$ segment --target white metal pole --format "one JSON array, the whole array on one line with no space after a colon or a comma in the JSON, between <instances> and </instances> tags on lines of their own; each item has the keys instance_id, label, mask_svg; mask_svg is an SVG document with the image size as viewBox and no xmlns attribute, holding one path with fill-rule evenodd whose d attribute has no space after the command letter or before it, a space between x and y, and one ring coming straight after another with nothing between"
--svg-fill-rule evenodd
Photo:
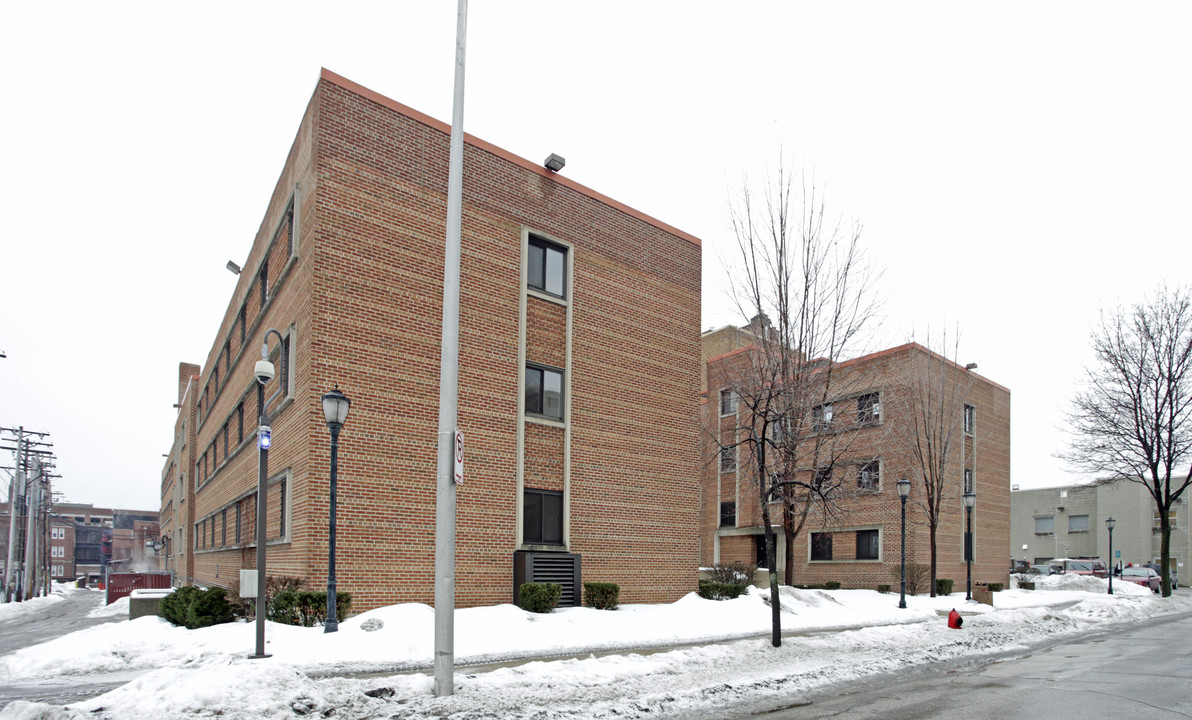
<instances>
[{"instance_id":1,"label":"white metal pole","mask_svg":"<svg viewBox=\"0 0 1192 720\"><path fill-rule=\"evenodd\" d=\"M18 432L18 440L14 479L10 484L10 513L9 532L4 581L4 602L11 602L15 592L15 581L16 569L14 563L14 550L17 538L17 523L18 519L17 506L24 494L25 476L23 460L23 425Z\"/></svg>"},{"instance_id":2,"label":"white metal pole","mask_svg":"<svg viewBox=\"0 0 1192 720\"><path fill-rule=\"evenodd\" d=\"M454 450L458 411L459 308L462 207L463 123L467 0L459 0L458 6L453 111L450 141L443 297L437 472L435 571L435 616L434 695L439 697L453 695L455 576L456 488L454 478Z\"/></svg>"}]
</instances>

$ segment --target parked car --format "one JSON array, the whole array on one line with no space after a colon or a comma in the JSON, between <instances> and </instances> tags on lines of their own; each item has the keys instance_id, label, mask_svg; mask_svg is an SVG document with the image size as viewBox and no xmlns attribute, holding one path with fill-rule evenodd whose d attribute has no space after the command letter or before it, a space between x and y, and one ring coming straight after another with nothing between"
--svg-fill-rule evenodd
<instances>
[{"instance_id":1,"label":"parked car","mask_svg":"<svg viewBox=\"0 0 1192 720\"><path fill-rule=\"evenodd\" d=\"M1082 575L1090 575L1102 578L1108 577L1108 568L1101 560L1093 558L1086 558L1070 559L1064 558L1050 561L1050 565L1059 567L1059 572Z\"/></svg>"},{"instance_id":2,"label":"parked car","mask_svg":"<svg viewBox=\"0 0 1192 720\"><path fill-rule=\"evenodd\" d=\"M1032 574L1049 575L1054 574L1058 571L1056 568L1048 564L1031 565L1028 572Z\"/></svg>"},{"instance_id":3,"label":"parked car","mask_svg":"<svg viewBox=\"0 0 1192 720\"><path fill-rule=\"evenodd\" d=\"M1170 575L1171 589L1173 590L1177 589L1178 583L1178 572L1176 568L1170 568ZM1142 566L1153 570L1161 576L1162 574L1161 565L1154 563L1147 563Z\"/></svg>"},{"instance_id":4,"label":"parked car","mask_svg":"<svg viewBox=\"0 0 1192 720\"><path fill-rule=\"evenodd\" d=\"M1122 571L1120 579L1147 587L1156 593L1160 592L1161 586L1161 577L1154 569L1144 566L1125 567Z\"/></svg>"}]
</instances>

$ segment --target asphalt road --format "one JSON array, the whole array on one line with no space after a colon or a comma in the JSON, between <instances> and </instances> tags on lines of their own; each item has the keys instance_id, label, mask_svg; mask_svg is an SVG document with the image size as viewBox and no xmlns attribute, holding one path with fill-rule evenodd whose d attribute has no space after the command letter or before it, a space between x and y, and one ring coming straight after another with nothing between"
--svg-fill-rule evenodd
<instances>
[{"instance_id":1,"label":"asphalt road","mask_svg":"<svg viewBox=\"0 0 1192 720\"><path fill-rule=\"evenodd\" d=\"M1152 720L1192 717L1192 693L1187 692L1192 676L1192 613L1156 618L1108 633L1087 636L1068 642L1049 645L1018 655L949 670L937 667L893 677L886 676L858 686L832 688L823 692L728 717L808 720L841 716L854 720L949 720L1069 718L1142 717Z\"/></svg>"},{"instance_id":2,"label":"asphalt road","mask_svg":"<svg viewBox=\"0 0 1192 720\"><path fill-rule=\"evenodd\" d=\"M121 617L88 618L87 614L101 605L103 596L97 592L78 592L65 596L63 602L53 605L51 609L35 612L0 622L0 655L8 654L24 648L50 641L81 629L125 619ZM65 704L95 696L127 682L127 678L117 681L95 678L85 681L71 679L10 685L0 684L0 708L17 699Z\"/></svg>"}]
</instances>

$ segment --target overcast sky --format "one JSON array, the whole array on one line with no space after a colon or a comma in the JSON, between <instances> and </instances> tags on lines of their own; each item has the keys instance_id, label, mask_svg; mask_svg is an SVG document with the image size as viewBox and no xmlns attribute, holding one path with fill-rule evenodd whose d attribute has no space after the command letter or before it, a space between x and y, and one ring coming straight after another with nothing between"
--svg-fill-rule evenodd
<instances>
[{"instance_id":1,"label":"overcast sky","mask_svg":"<svg viewBox=\"0 0 1192 720\"><path fill-rule=\"evenodd\" d=\"M1189 4L1054 3L530 2L473 1L468 20L465 130L537 163L553 151L567 158L566 176L703 239L703 327L739 322L723 290L724 263L732 251L726 201L745 173L761 174L784 152L826 187L830 208L860 219L874 263L883 269L884 319L874 347L897 344L928 328L961 327L960 359L1012 391L1012 482L1026 488L1086 481L1052 456L1064 447L1063 412L1089 357L1087 336L1101 309L1138 301L1162 283L1178 284L1192 263L1188 213L1192 187L1192 51ZM322 66L445 122L451 118L456 3L409 2L5 3L0 13L0 59L5 69L0 190L0 424L51 432L65 499L105 506L156 508L175 417L177 364L204 361L236 284L224 263L244 261Z\"/></svg>"}]
</instances>

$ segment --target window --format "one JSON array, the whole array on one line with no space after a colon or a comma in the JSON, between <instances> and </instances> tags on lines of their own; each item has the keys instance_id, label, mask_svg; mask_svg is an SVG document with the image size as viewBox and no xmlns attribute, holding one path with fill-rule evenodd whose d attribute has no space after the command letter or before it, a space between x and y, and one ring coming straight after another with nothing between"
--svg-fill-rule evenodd
<instances>
[{"instance_id":1,"label":"window","mask_svg":"<svg viewBox=\"0 0 1192 720\"><path fill-rule=\"evenodd\" d=\"M213 369L212 378L212 384L214 387L217 394L220 386L219 379L220 376L219 373L218 358L217 363Z\"/></svg>"},{"instance_id":2,"label":"window","mask_svg":"<svg viewBox=\"0 0 1192 720\"><path fill-rule=\"evenodd\" d=\"M869 424L877 422L880 418L881 409L878 393L868 393L858 397L857 402L857 422L860 424Z\"/></svg>"},{"instance_id":3,"label":"window","mask_svg":"<svg viewBox=\"0 0 1192 720\"><path fill-rule=\"evenodd\" d=\"M52 539L65 539L65 528L59 527L52 527L51 530L51 535Z\"/></svg>"},{"instance_id":4,"label":"window","mask_svg":"<svg viewBox=\"0 0 1192 720\"><path fill-rule=\"evenodd\" d=\"M235 515L234 520L235 524L234 535L234 542L238 547L241 543L241 503L237 502L235 506Z\"/></svg>"},{"instance_id":5,"label":"window","mask_svg":"<svg viewBox=\"0 0 1192 720\"><path fill-rule=\"evenodd\" d=\"M766 538L765 533L755 535L755 564L760 568L768 567L768 562Z\"/></svg>"},{"instance_id":6,"label":"window","mask_svg":"<svg viewBox=\"0 0 1192 720\"><path fill-rule=\"evenodd\" d=\"M832 533L811 533L811 561L827 561L832 560Z\"/></svg>"},{"instance_id":7,"label":"window","mask_svg":"<svg viewBox=\"0 0 1192 720\"><path fill-rule=\"evenodd\" d=\"M230 377L230 366L231 344L230 338L225 342L224 351L224 361L225 375Z\"/></svg>"},{"instance_id":8,"label":"window","mask_svg":"<svg viewBox=\"0 0 1192 720\"><path fill-rule=\"evenodd\" d=\"M229 452L229 429L226 423L222 428L223 454L224 459L227 459Z\"/></svg>"},{"instance_id":9,"label":"window","mask_svg":"<svg viewBox=\"0 0 1192 720\"><path fill-rule=\"evenodd\" d=\"M265 305L268 297L268 258L265 258L262 262L258 278L260 289L260 301L259 305L262 309Z\"/></svg>"},{"instance_id":10,"label":"window","mask_svg":"<svg viewBox=\"0 0 1192 720\"><path fill-rule=\"evenodd\" d=\"M51 546L51 557L57 558L61 558L65 556L64 551L65 548L61 546Z\"/></svg>"},{"instance_id":11,"label":"window","mask_svg":"<svg viewBox=\"0 0 1192 720\"><path fill-rule=\"evenodd\" d=\"M523 542L527 544L548 545L563 545L563 494L558 491L527 489L524 492Z\"/></svg>"},{"instance_id":12,"label":"window","mask_svg":"<svg viewBox=\"0 0 1192 720\"><path fill-rule=\"evenodd\" d=\"M244 344L246 335L246 306L242 306L240 309L238 322L239 328L239 343L242 348Z\"/></svg>"},{"instance_id":13,"label":"window","mask_svg":"<svg viewBox=\"0 0 1192 720\"><path fill-rule=\"evenodd\" d=\"M722 501L720 504L720 527L734 527L736 524L736 506L735 501Z\"/></svg>"},{"instance_id":14,"label":"window","mask_svg":"<svg viewBox=\"0 0 1192 720\"><path fill-rule=\"evenodd\" d=\"M286 479L282 479L278 485L279 521L279 537L285 538L287 532L286 528L287 510L287 483Z\"/></svg>"},{"instance_id":15,"label":"window","mask_svg":"<svg viewBox=\"0 0 1192 720\"><path fill-rule=\"evenodd\" d=\"M828 429L831 425L834 414L834 407L830 404L814 407L812 420L813 430L818 431Z\"/></svg>"},{"instance_id":16,"label":"window","mask_svg":"<svg viewBox=\"0 0 1192 720\"><path fill-rule=\"evenodd\" d=\"M563 416L563 399L562 395L563 373L559 370L538 366L527 366L525 379L525 412L553 419L561 420Z\"/></svg>"},{"instance_id":17,"label":"window","mask_svg":"<svg viewBox=\"0 0 1192 720\"><path fill-rule=\"evenodd\" d=\"M226 508L221 513L221 539L220 546L227 546L227 512Z\"/></svg>"},{"instance_id":18,"label":"window","mask_svg":"<svg viewBox=\"0 0 1192 720\"><path fill-rule=\"evenodd\" d=\"M527 282L530 288L563 298L566 291L565 275L566 249L536 236L531 236L529 240Z\"/></svg>"},{"instance_id":19,"label":"window","mask_svg":"<svg viewBox=\"0 0 1192 720\"><path fill-rule=\"evenodd\" d=\"M1035 534L1054 534L1054 516L1047 516L1045 517L1035 517Z\"/></svg>"},{"instance_id":20,"label":"window","mask_svg":"<svg viewBox=\"0 0 1192 720\"><path fill-rule=\"evenodd\" d=\"M974 433L975 421L975 406L965 404L963 411L963 430L966 435L971 435Z\"/></svg>"},{"instance_id":21,"label":"window","mask_svg":"<svg viewBox=\"0 0 1192 720\"><path fill-rule=\"evenodd\" d=\"M970 493L974 492L974 479L973 470L967 467L963 472L964 493Z\"/></svg>"},{"instance_id":22,"label":"window","mask_svg":"<svg viewBox=\"0 0 1192 720\"><path fill-rule=\"evenodd\" d=\"M1162 515L1157 511L1152 511L1153 521L1153 528L1157 530L1161 529L1161 523ZM1169 523L1171 528L1174 529L1178 527L1177 520L1178 513L1173 509L1169 514Z\"/></svg>"},{"instance_id":23,"label":"window","mask_svg":"<svg viewBox=\"0 0 1192 720\"><path fill-rule=\"evenodd\" d=\"M1089 529L1089 515L1070 515L1068 532L1087 532Z\"/></svg>"},{"instance_id":24,"label":"window","mask_svg":"<svg viewBox=\"0 0 1192 720\"><path fill-rule=\"evenodd\" d=\"M738 397L735 392L730 389L720 391L720 416L733 415L737 412Z\"/></svg>"},{"instance_id":25,"label":"window","mask_svg":"<svg viewBox=\"0 0 1192 720\"><path fill-rule=\"evenodd\" d=\"M244 422L243 403L240 403L237 407L236 414L237 412L237 446L244 441Z\"/></svg>"},{"instance_id":26,"label":"window","mask_svg":"<svg viewBox=\"0 0 1192 720\"><path fill-rule=\"evenodd\" d=\"M817 490L821 488L826 484L830 484L831 480L832 471L830 467L826 468L817 468L814 472L813 481L813 485Z\"/></svg>"},{"instance_id":27,"label":"window","mask_svg":"<svg viewBox=\"0 0 1192 720\"><path fill-rule=\"evenodd\" d=\"M875 460L858 466L858 489L867 490L877 490L879 486L880 474L880 461Z\"/></svg>"},{"instance_id":28,"label":"window","mask_svg":"<svg viewBox=\"0 0 1192 720\"><path fill-rule=\"evenodd\" d=\"M734 447L722 447L720 450L720 472L725 473L734 472L736 469L736 453Z\"/></svg>"},{"instance_id":29,"label":"window","mask_svg":"<svg viewBox=\"0 0 1192 720\"><path fill-rule=\"evenodd\" d=\"M861 560L876 560L880 559L879 545L879 531L876 529L862 530L856 532L856 559Z\"/></svg>"}]
</instances>

